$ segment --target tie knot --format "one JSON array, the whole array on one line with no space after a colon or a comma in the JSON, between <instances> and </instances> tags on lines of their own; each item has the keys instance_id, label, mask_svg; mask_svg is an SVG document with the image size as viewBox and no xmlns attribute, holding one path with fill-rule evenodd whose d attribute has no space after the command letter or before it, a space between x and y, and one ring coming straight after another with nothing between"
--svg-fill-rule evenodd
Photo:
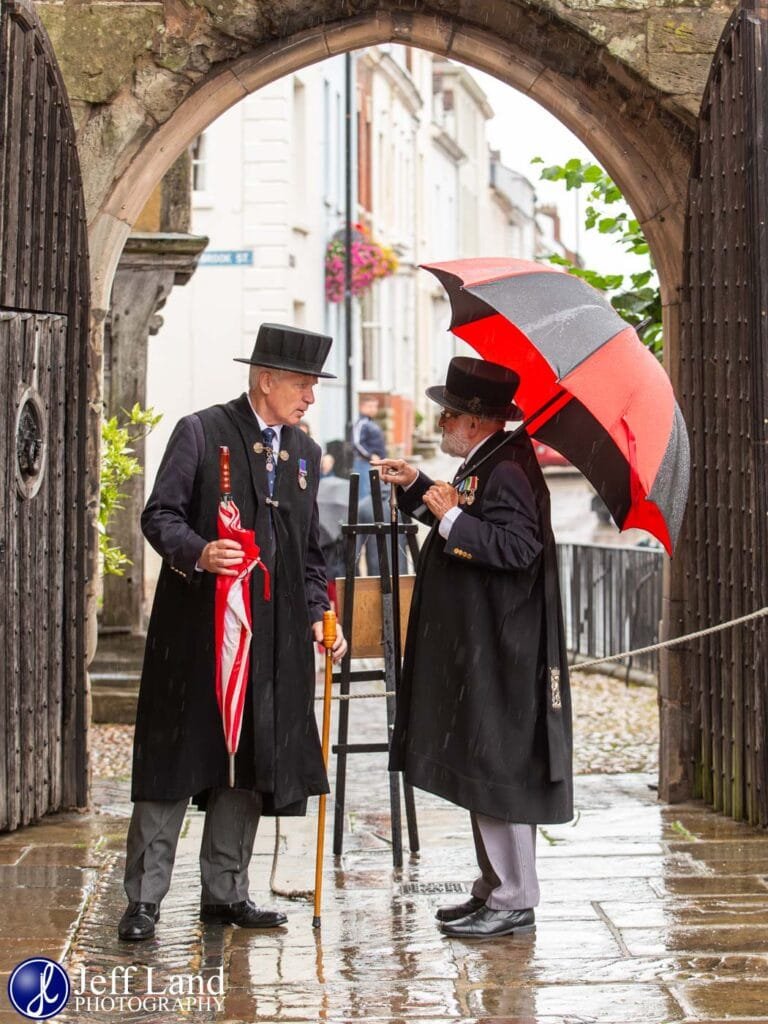
<instances>
[{"instance_id":1,"label":"tie knot","mask_svg":"<svg viewBox=\"0 0 768 1024\"><path fill-rule=\"evenodd\" d=\"M276 432L272 427L267 427L262 431L263 442L271 447L276 436Z\"/></svg>"}]
</instances>

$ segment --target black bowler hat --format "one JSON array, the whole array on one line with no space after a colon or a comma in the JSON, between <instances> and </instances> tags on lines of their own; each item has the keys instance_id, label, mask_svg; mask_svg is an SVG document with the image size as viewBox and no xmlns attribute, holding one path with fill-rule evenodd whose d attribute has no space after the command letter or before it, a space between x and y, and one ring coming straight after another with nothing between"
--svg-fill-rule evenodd
<instances>
[{"instance_id":1,"label":"black bowler hat","mask_svg":"<svg viewBox=\"0 0 768 1024\"><path fill-rule=\"evenodd\" d=\"M335 375L322 370L323 364L328 355L332 342L332 337L285 325L264 323L261 326L250 358L234 358L239 362L311 375L321 378L330 378L335 379Z\"/></svg>"},{"instance_id":2,"label":"black bowler hat","mask_svg":"<svg viewBox=\"0 0 768 1024\"><path fill-rule=\"evenodd\" d=\"M522 414L513 401L520 379L518 374L508 368L484 360L464 357L455 357L450 361L444 386L434 386L426 389L426 395L434 402L454 412L463 413L499 420L522 418Z\"/></svg>"}]
</instances>

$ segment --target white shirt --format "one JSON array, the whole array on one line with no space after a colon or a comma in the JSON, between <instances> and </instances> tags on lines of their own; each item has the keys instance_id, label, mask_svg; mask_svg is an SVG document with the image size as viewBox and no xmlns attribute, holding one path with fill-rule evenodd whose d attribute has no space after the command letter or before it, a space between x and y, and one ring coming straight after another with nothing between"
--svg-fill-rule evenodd
<instances>
[{"instance_id":1,"label":"white shirt","mask_svg":"<svg viewBox=\"0 0 768 1024\"><path fill-rule=\"evenodd\" d=\"M273 438L272 445L273 451L277 457L278 452L279 454L282 428L282 424L276 424L270 428L275 431L275 437ZM259 415L255 410L253 406L249 394L248 396L248 401L252 411L257 420L262 433L269 426Z\"/></svg>"}]
</instances>

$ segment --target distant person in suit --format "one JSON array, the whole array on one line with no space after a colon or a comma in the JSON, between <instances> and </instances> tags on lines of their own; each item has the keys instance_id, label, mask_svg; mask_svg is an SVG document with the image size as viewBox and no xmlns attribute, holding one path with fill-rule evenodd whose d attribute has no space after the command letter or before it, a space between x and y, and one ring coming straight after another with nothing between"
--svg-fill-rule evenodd
<instances>
[{"instance_id":1,"label":"distant person in suit","mask_svg":"<svg viewBox=\"0 0 768 1024\"><path fill-rule=\"evenodd\" d=\"M119 938L134 941L151 939L170 882L177 842L190 798L206 810L200 857L202 888L200 916L203 921L257 929L282 926L286 915L256 907L250 899L248 869L261 814L305 814L307 797L329 791L315 719L313 639L322 643L322 613L329 608L324 560L320 549L317 499L321 448L297 427L312 402L318 378L333 376L322 371L332 338L282 325L263 324L250 357L236 360L250 365L248 391L236 399L185 416L174 429L141 519L144 535L163 559L148 630L135 731L132 786L133 813L128 831L124 884L129 904L118 925ZM228 757L216 693L214 610L217 575L235 576L244 559L239 541L218 538L219 445L230 450L232 494L245 528L253 530L270 575L271 595L266 593L261 569L251 572L252 636L241 736L235 762L235 786L228 786ZM339 630L332 658L340 660L347 646Z\"/></svg>"},{"instance_id":2,"label":"distant person in suit","mask_svg":"<svg viewBox=\"0 0 768 1024\"><path fill-rule=\"evenodd\" d=\"M559 601L556 552L549 511L549 495L528 434L505 432L506 421L519 417L513 401L519 378L512 370L482 360L459 357L451 360L445 386L429 387L427 396L441 406L442 451L464 460L452 482L434 482L401 459L383 460L382 477L400 487L399 506L432 527L419 557L390 757L390 769L404 772L405 782L445 798L469 811L479 872L468 901L437 910L443 932L452 937L493 938L533 929L540 894L534 855L537 824L567 822L572 816L571 723L567 665Z\"/></svg>"}]
</instances>

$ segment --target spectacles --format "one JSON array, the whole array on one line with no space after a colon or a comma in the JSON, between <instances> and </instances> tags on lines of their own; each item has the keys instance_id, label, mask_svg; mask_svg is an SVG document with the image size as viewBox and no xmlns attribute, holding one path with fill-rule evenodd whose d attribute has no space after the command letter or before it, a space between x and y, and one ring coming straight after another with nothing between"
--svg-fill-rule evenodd
<instances>
[{"instance_id":1,"label":"spectacles","mask_svg":"<svg viewBox=\"0 0 768 1024\"><path fill-rule=\"evenodd\" d=\"M463 415L462 413L456 412L443 408L440 413L439 417L439 421L447 421L452 419L456 419Z\"/></svg>"}]
</instances>

